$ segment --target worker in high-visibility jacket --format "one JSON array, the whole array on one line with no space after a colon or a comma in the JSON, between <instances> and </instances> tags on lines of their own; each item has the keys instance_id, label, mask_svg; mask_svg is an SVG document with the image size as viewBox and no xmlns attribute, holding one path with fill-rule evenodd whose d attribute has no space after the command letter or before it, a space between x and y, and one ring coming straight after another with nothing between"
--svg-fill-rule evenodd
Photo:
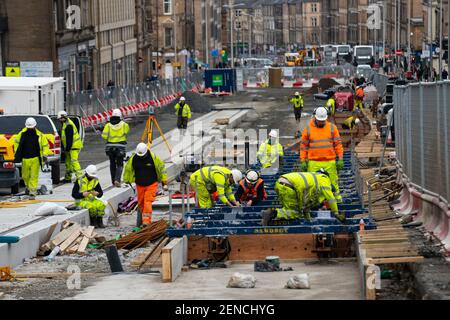
<instances>
[{"instance_id":1,"label":"worker in high-visibility jacket","mask_svg":"<svg viewBox=\"0 0 450 320\"><path fill-rule=\"evenodd\" d=\"M48 163L47 157L53 154L49 147L48 141L44 134L37 129L37 121L33 118L27 118L25 124L25 128L14 137L15 163L22 163L22 178L24 181L26 188L26 193L30 195L33 199L37 194L39 173L44 163Z\"/></svg>"},{"instance_id":2,"label":"worker in high-visibility jacket","mask_svg":"<svg viewBox=\"0 0 450 320\"><path fill-rule=\"evenodd\" d=\"M265 188L263 179L261 179L259 173L253 170L249 170L245 175L244 179L239 182L238 188L235 194L235 197L240 203L249 207L259 205L262 201L267 199L267 194Z\"/></svg>"},{"instance_id":3,"label":"worker in high-visibility jacket","mask_svg":"<svg viewBox=\"0 0 450 320\"><path fill-rule=\"evenodd\" d=\"M342 123L342 127L343 129L352 130L358 126L361 122L357 117L351 116L350 116Z\"/></svg>"},{"instance_id":4,"label":"worker in high-visibility jacket","mask_svg":"<svg viewBox=\"0 0 450 320\"><path fill-rule=\"evenodd\" d=\"M295 118L297 122L300 122L301 120L301 116L304 105L304 101L302 96L301 96L299 92L295 92L295 94L293 98L289 101L293 104Z\"/></svg>"},{"instance_id":5,"label":"worker in high-visibility jacket","mask_svg":"<svg viewBox=\"0 0 450 320\"><path fill-rule=\"evenodd\" d=\"M197 203L199 208L210 208L214 206L214 202L212 196L216 191L220 201L230 207L236 207L240 206L235 197L232 188L233 184L237 185L243 178L242 172L236 169L231 170L227 168L219 166L208 166L210 167L205 167L193 173L190 178L190 188L196 192Z\"/></svg>"},{"instance_id":6,"label":"worker in high-visibility jacket","mask_svg":"<svg viewBox=\"0 0 450 320\"><path fill-rule=\"evenodd\" d=\"M295 172L283 175L278 180L275 185L275 190L281 203L282 208L263 210L262 215L263 220L262 224L266 226L273 220L285 220L302 219L311 220L310 210L321 207L325 202L332 212L339 221L345 222L345 215L339 214L337 202L333 193L333 186L327 173L323 168L319 172L315 173L311 172L307 173L303 173Z\"/></svg>"},{"instance_id":7,"label":"worker in high-visibility jacket","mask_svg":"<svg viewBox=\"0 0 450 320\"><path fill-rule=\"evenodd\" d=\"M103 191L98 178L98 171L96 165L89 165L86 169L84 175L78 178L73 187L72 192L72 196L75 200L75 204L80 207L88 209L92 226L99 228L104 228L103 219L105 214L106 204L103 200L99 199L103 196Z\"/></svg>"},{"instance_id":8,"label":"worker in high-visibility jacket","mask_svg":"<svg viewBox=\"0 0 450 320\"><path fill-rule=\"evenodd\" d=\"M190 107L186 102L186 101L185 97L180 97L179 101L175 106L176 113L177 117L177 128L181 130L184 134L187 128L189 119L191 119L192 116Z\"/></svg>"},{"instance_id":9,"label":"worker in high-visibility jacket","mask_svg":"<svg viewBox=\"0 0 450 320\"><path fill-rule=\"evenodd\" d=\"M272 130L269 134L269 139L262 143L257 153L257 157L263 168L270 168L277 164L277 161L280 167L284 156L284 151L283 147L279 142L279 136L277 130Z\"/></svg>"},{"instance_id":10,"label":"worker in high-visibility jacket","mask_svg":"<svg viewBox=\"0 0 450 320\"><path fill-rule=\"evenodd\" d=\"M329 98L326 103L326 107L328 110L328 111L331 116L335 116L336 110L336 104L335 97L333 96Z\"/></svg>"},{"instance_id":11,"label":"worker in high-visibility jacket","mask_svg":"<svg viewBox=\"0 0 450 320\"><path fill-rule=\"evenodd\" d=\"M164 191L168 191L168 178L164 162L159 157L149 150L148 146L144 143L139 143L135 152L128 161L125 167L123 182L129 184L135 183L137 192L139 213L138 211L138 221L141 216L143 222L138 224L148 225L152 223L152 217L153 209L152 205L156 198L159 183L161 183Z\"/></svg>"},{"instance_id":12,"label":"worker in high-visibility jacket","mask_svg":"<svg viewBox=\"0 0 450 320\"><path fill-rule=\"evenodd\" d=\"M79 161L79 153L83 147L83 143L77 127L69 117L66 111L60 111L57 116L57 119L61 122L62 126L61 131L61 138L62 146L64 150L66 171L65 178L65 182L71 182L73 173L78 179L83 173Z\"/></svg>"},{"instance_id":13,"label":"worker in high-visibility jacket","mask_svg":"<svg viewBox=\"0 0 450 320\"><path fill-rule=\"evenodd\" d=\"M110 121L106 125L101 136L106 142L106 148L105 150L110 160L110 171L112 184L117 187L121 187L121 180L124 160L126 153L127 137L130 131L128 123L122 121L122 112L118 109L114 109Z\"/></svg>"},{"instance_id":14,"label":"worker in high-visibility jacket","mask_svg":"<svg viewBox=\"0 0 450 320\"><path fill-rule=\"evenodd\" d=\"M315 172L323 168L328 172L332 183L335 189L335 197L339 203L343 201L340 194L338 182L338 171L342 170L344 166L343 156L344 151L339 131L335 124L329 123L327 110L323 107L318 107L313 118L303 131L300 147L301 168L303 172Z\"/></svg>"},{"instance_id":15,"label":"worker in high-visibility jacket","mask_svg":"<svg viewBox=\"0 0 450 320\"><path fill-rule=\"evenodd\" d=\"M363 105L364 95L365 97L364 87L362 86L358 86L355 91L354 106L355 110L357 110L362 111L364 107Z\"/></svg>"}]
</instances>

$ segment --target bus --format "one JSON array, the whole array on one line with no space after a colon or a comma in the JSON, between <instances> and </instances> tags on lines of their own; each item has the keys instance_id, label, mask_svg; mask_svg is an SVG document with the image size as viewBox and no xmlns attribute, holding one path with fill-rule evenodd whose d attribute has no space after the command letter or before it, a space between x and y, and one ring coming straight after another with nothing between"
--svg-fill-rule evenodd
<instances>
[{"instance_id":1,"label":"bus","mask_svg":"<svg viewBox=\"0 0 450 320\"><path fill-rule=\"evenodd\" d=\"M345 61L347 62L351 62L351 49L350 45L336 45L337 53L339 60L343 62Z\"/></svg>"},{"instance_id":2,"label":"bus","mask_svg":"<svg viewBox=\"0 0 450 320\"><path fill-rule=\"evenodd\" d=\"M373 46L363 45L359 45L354 47L353 58L354 58L354 62L358 65L364 64L369 65L373 67L375 61L373 60L375 59L374 54L374 50Z\"/></svg>"}]
</instances>

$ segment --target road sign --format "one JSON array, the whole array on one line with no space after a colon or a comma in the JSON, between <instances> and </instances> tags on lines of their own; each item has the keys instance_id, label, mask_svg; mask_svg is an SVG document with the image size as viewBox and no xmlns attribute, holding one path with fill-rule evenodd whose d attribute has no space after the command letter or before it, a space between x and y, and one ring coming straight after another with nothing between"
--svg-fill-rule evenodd
<instances>
[{"instance_id":1,"label":"road sign","mask_svg":"<svg viewBox=\"0 0 450 320\"><path fill-rule=\"evenodd\" d=\"M213 75L212 78L212 82L213 86L223 86L224 84L223 79L223 75L221 74L216 74L218 75Z\"/></svg>"},{"instance_id":2,"label":"road sign","mask_svg":"<svg viewBox=\"0 0 450 320\"><path fill-rule=\"evenodd\" d=\"M403 51L401 50L396 50L395 52L396 56L402 56L403 55Z\"/></svg>"},{"instance_id":3,"label":"road sign","mask_svg":"<svg viewBox=\"0 0 450 320\"><path fill-rule=\"evenodd\" d=\"M53 77L53 62L49 61L22 61L20 62L20 66L21 76L24 77Z\"/></svg>"},{"instance_id":4,"label":"road sign","mask_svg":"<svg viewBox=\"0 0 450 320\"><path fill-rule=\"evenodd\" d=\"M20 63L18 62L6 62L5 71L5 76L8 77L19 77L21 76L20 69Z\"/></svg>"}]
</instances>

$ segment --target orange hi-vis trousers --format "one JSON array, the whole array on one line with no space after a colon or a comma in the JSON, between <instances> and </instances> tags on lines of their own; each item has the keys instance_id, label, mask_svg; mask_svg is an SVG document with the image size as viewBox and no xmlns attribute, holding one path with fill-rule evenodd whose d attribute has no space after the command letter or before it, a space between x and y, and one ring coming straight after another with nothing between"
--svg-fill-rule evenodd
<instances>
[{"instance_id":1,"label":"orange hi-vis trousers","mask_svg":"<svg viewBox=\"0 0 450 320\"><path fill-rule=\"evenodd\" d=\"M153 214L152 203L155 201L158 187L158 183L157 182L149 186L142 186L136 185L137 189L138 205L141 210L142 214L142 222L145 226L151 224L152 220L152 212Z\"/></svg>"}]
</instances>

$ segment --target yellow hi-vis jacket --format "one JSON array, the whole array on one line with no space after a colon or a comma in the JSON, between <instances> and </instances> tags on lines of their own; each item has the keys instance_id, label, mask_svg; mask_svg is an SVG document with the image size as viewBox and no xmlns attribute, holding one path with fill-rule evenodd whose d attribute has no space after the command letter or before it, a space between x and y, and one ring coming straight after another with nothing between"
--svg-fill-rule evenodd
<instances>
[{"instance_id":1,"label":"yellow hi-vis jacket","mask_svg":"<svg viewBox=\"0 0 450 320\"><path fill-rule=\"evenodd\" d=\"M300 97L295 97L290 100L290 101L296 109L297 108L303 108L304 106L304 102L302 96L298 96Z\"/></svg>"},{"instance_id":2,"label":"yellow hi-vis jacket","mask_svg":"<svg viewBox=\"0 0 450 320\"><path fill-rule=\"evenodd\" d=\"M338 205L332 190L331 182L328 176L318 173L301 173L295 172L281 176L290 182L295 190L297 195L297 202L300 210L306 208L319 205L325 200L328 202L331 211L337 214L338 212Z\"/></svg>"},{"instance_id":3,"label":"yellow hi-vis jacket","mask_svg":"<svg viewBox=\"0 0 450 320\"><path fill-rule=\"evenodd\" d=\"M353 129L356 125L355 120L356 119L352 116L348 118L342 123L344 124L350 128L351 129Z\"/></svg>"},{"instance_id":4,"label":"yellow hi-vis jacket","mask_svg":"<svg viewBox=\"0 0 450 320\"><path fill-rule=\"evenodd\" d=\"M279 158L284 156L284 151L282 146L279 142L275 145L271 145L269 144L269 140L265 141L267 142L262 143L258 151L257 156L264 168L268 168L272 166Z\"/></svg>"},{"instance_id":5,"label":"yellow hi-vis jacket","mask_svg":"<svg viewBox=\"0 0 450 320\"><path fill-rule=\"evenodd\" d=\"M336 105L334 98L330 98L330 100L329 98L326 104L326 108L327 107L331 115L335 115L335 110L336 112L335 107L336 109L335 105Z\"/></svg>"},{"instance_id":6,"label":"yellow hi-vis jacket","mask_svg":"<svg viewBox=\"0 0 450 320\"><path fill-rule=\"evenodd\" d=\"M229 178L231 174L231 170L224 167L216 166L208 166L210 167L205 167L199 170L193 174L191 179L197 179L197 184L203 184L206 188L210 194L211 194L217 191L220 201L225 204L230 201L236 201L232 188L229 181Z\"/></svg>"},{"instance_id":7,"label":"yellow hi-vis jacket","mask_svg":"<svg viewBox=\"0 0 450 320\"><path fill-rule=\"evenodd\" d=\"M167 184L168 177L164 163L161 159L152 152L150 152L154 163L157 175L158 181L164 184ZM127 184L135 183L136 173L133 167L133 160L136 155L137 154L133 154L126 164L124 172L123 181Z\"/></svg>"},{"instance_id":8,"label":"yellow hi-vis jacket","mask_svg":"<svg viewBox=\"0 0 450 320\"><path fill-rule=\"evenodd\" d=\"M65 130L68 125L71 125L73 128L73 139L72 146L71 150L81 150L83 147L83 143L79 134L78 130L76 126L71 119L67 119L67 120L62 126L61 135L61 140L64 147L66 147L66 135Z\"/></svg>"},{"instance_id":9,"label":"yellow hi-vis jacket","mask_svg":"<svg viewBox=\"0 0 450 320\"><path fill-rule=\"evenodd\" d=\"M127 135L129 134L130 130L128 123L122 121L116 125L112 125L111 123L107 123L102 133L102 138L106 140L107 143L111 144L118 143L122 143L127 141Z\"/></svg>"},{"instance_id":10,"label":"yellow hi-vis jacket","mask_svg":"<svg viewBox=\"0 0 450 320\"><path fill-rule=\"evenodd\" d=\"M178 117L179 113L179 109L182 108L182 115L180 115L184 118L186 118L190 119L192 117L191 112L190 106L187 104L186 104L182 107L178 102L175 106L176 114Z\"/></svg>"},{"instance_id":11,"label":"yellow hi-vis jacket","mask_svg":"<svg viewBox=\"0 0 450 320\"><path fill-rule=\"evenodd\" d=\"M40 153L40 162L42 165L43 161L43 157L53 155L53 152L50 150L48 141L44 134L37 129L36 128L36 133L38 136L39 147ZM17 153L22 136L22 134L26 132L29 129L25 128L23 130L18 133L15 137L14 142L14 147L15 153Z\"/></svg>"}]
</instances>

